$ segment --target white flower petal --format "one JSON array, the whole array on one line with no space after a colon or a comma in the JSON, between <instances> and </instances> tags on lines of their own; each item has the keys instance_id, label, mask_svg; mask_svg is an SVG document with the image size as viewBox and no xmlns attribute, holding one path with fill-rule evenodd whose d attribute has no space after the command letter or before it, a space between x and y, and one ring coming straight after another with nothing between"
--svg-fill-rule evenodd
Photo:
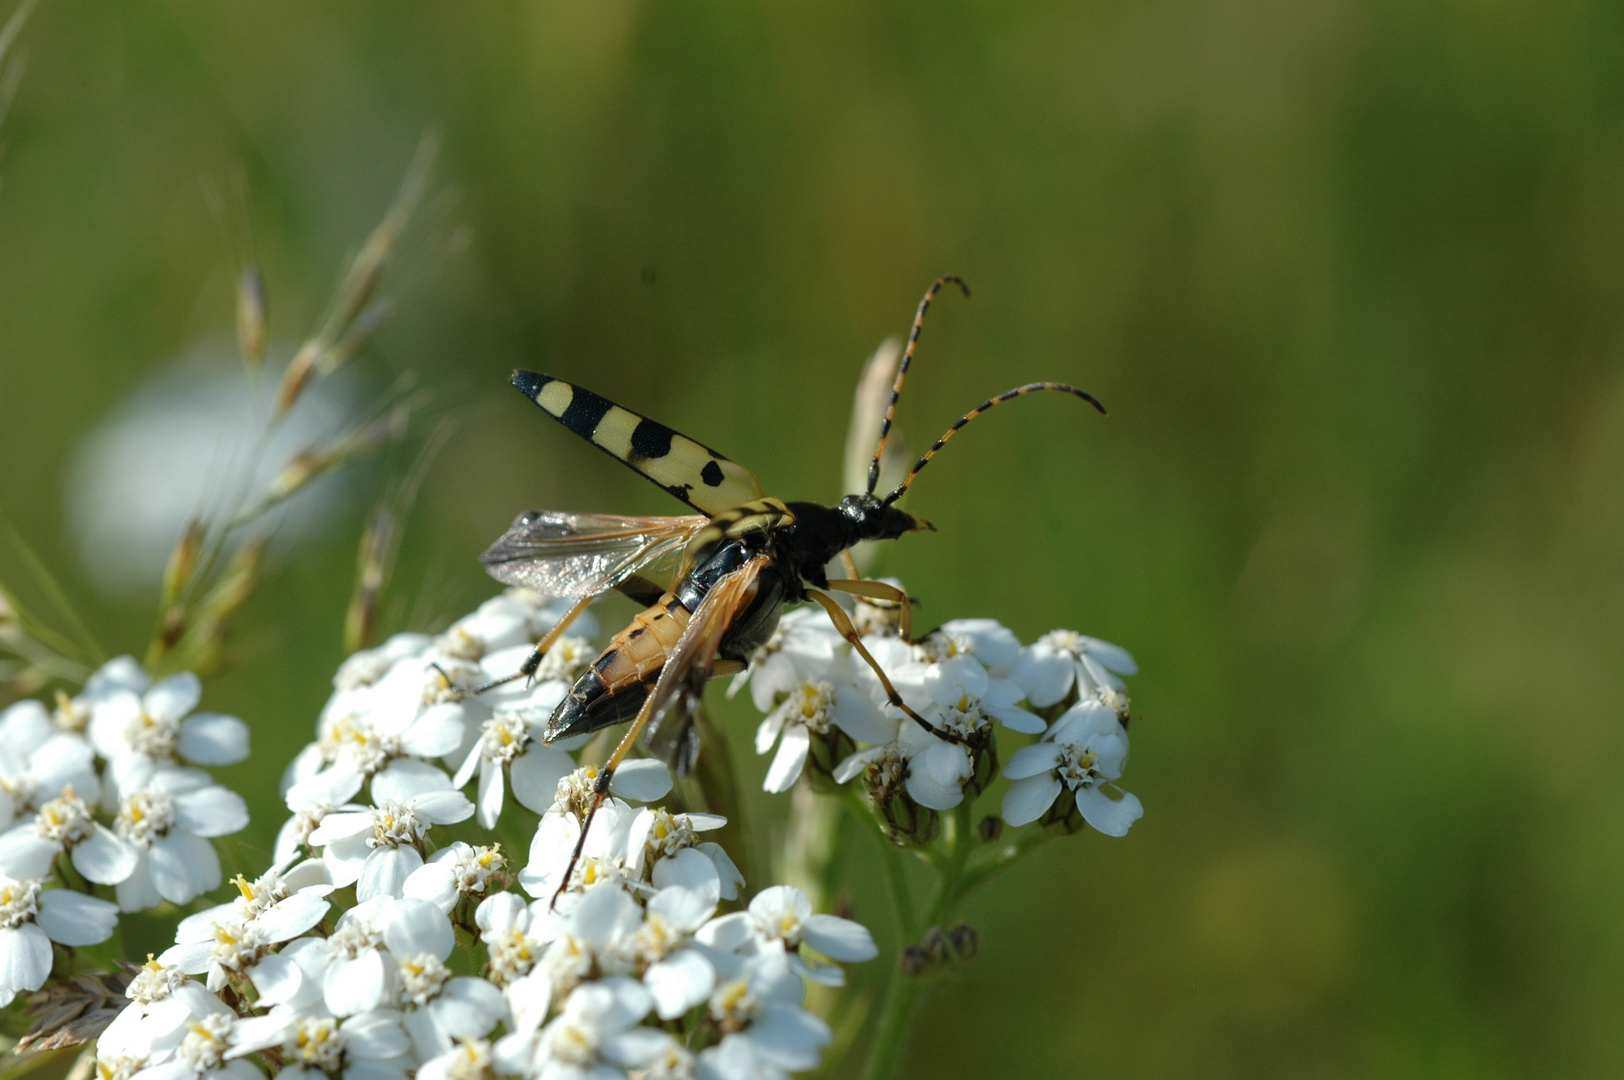
<instances>
[{"instance_id":1,"label":"white flower petal","mask_svg":"<svg viewBox=\"0 0 1624 1080\"><path fill-rule=\"evenodd\" d=\"M235 833L249 825L249 815L245 800L238 794L220 786L215 785L176 798L177 821L181 827L202 837L218 837Z\"/></svg>"},{"instance_id":2,"label":"white flower petal","mask_svg":"<svg viewBox=\"0 0 1624 1080\"><path fill-rule=\"evenodd\" d=\"M1049 738L1055 742L1078 746L1086 744L1092 736L1115 734L1121 731L1120 721L1114 710L1091 698L1074 705L1065 711L1055 722Z\"/></svg>"},{"instance_id":3,"label":"white flower petal","mask_svg":"<svg viewBox=\"0 0 1624 1080\"><path fill-rule=\"evenodd\" d=\"M740 889L745 883L744 877L721 846L712 842L705 842L698 845L696 849L710 859L717 872L721 887L719 899L732 901L738 898Z\"/></svg>"},{"instance_id":4,"label":"white flower petal","mask_svg":"<svg viewBox=\"0 0 1624 1080\"><path fill-rule=\"evenodd\" d=\"M754 739L755 752L759 755L764 755L770 751L777 740L784 726L785 714L781 709L773 707L757 727Z\"/></svg>"},{"instance_id":5,"label":"white flower petal","mask_svg":"<svg viewBox=\"0 0 1624 1080\"><path fill-rule=\"evenodd\" d=\"M310 834L309 842L312 847L324 847L358 836L373 829L373 813L369 810L351 810L328 813Z\"/></svg>"},{"instance_id":6,"label":"white flower petal","mask_svg":"<svg viewBox=\"0 0 1624 1080\"><path fill-rule=\"evenodd\" d=\"M131 844L116 836L104 826L97 824L91 836L74 845L72 852L72 864L89 881L106 885L115 885L129 877L134 871L139 861L139 853Z\"/></svg>"},{"instance_id":7,"label":"white flower petal","mask_svg":"<svg viewBox=\"0 0 1624 1080\"><path fill-rule=\"evenodd\" d=\"M883 746L877 746L848 756L834 769L833 778L836 783L843 784L859 775L872 763L880 759L890 748ZM887 728L894 734L894 725Z\"/></svg>"},{"instance_id":8,"label":"white flower petal","mask_svg":"<svg viewBox=\"0 0 1624 1080\"><path fill-rule=\"evenodd\" d=\"M323 984L324 1001L328 1009L336 1016L349 1016L376 1008L382 1000L386 984L386 970L382 954L370 948L354 959L335 963L328 969Z\"/></svg>"},{"instance_id":9,"label":"white flower petal","mask_svg":"<svg viewBox=\"0 0 1624 1080\"><path fill-rule=\"evenodd\" d=\"M234 764L247 759L250 753L249 728L241 719L223 714L202 711L189 717L180 726L177 748L182 758L200 765L219 766Z\"/></svg>"},{"instance_id":10,"label":"white flower petal","mask_svg":"<svg viewBox=\"0 0 1624 1080\"><path fill-rule=\"evenodd\" d=\"M477 797L477 821L484 828L493 830L500 815L505 795L505 773L499 764L488 763L480 770Z\"/></svg>"},{"instance_id":11,"label":"white flower petal","mask_svg":"<svg viewBox=\"0 0 1624 1080\"><path fill-rule=\"evenodd\" d=\"M52 736L56 729L45 706L37 700L21 700L0 711L0 745L22 757L26 756Z\"/></svg>"},{"instance_id":12,"label":"white flower petal","mask_svg":"<svg viewBox=\"0 0 1624 1080\"><path fill-rule=\"evenodd\" d=\"M964 746L936 739L932 746L913 760L916 768L922 762L925 770L933 781L942 785L953 784L968 778L972 770L968 751Z\"/></svg>"},{"instance_id":13,"label":"white flower petal","mask_svg":"<svg viewBox=\"0 0 1624 1080\"><path fill-rule=\"evenodd\" d=\"M844 962L857 962L870 960L878 956L878 949L868 929L857 922L825 914L811 914L802 925L802 940L831 959Z\"/></svg>"},{"instance_id":14,"label":"white flower petal","mask_svg":"<svg viewBox=\"0 0 1624 1080\"><path fill-rule=\"evenodd\" d=\"M769 768L763 783L763 790L775 794L788 791L799 777L809 754L810 746L810 734L806 727L798 724L789 726L785 729L777 752Z\"/></svg>"},{"instance_id":15,"label":"white flower petal","mask_svg":"<svg viewBox=\"0 0 1624 1080\"><path fill-rule=\"evenodd\" d=\"M280 954L269 954L263 958L248 972L258 993L258 1004L262 1006L273 1006L287 1002L297 994L303 983L303 975L297 964Z\"/></svg>"},{"instance_id":16,"label":"white flower petal","mask_svg":"<svg viewBox=\"0 0 1624 1080\"><path fill-rule=\"evenodd\" d=\"M1135 675L1138 670L1135 660L1127 650L1108 642L1093 637L1083 637L1082 641L1086 643L1086 654L1108 670L1123 675Z\"/></svg>"},{"instance_id":17,"label":"white flower petal","mask_svg":"<svg viewBox=\"0 0 1624 1080\"><path fill-rule=\"evenodd\" d=\"M61 844L41 836L35 826L34 820L30 817L0 837L0 871L15 879L43 879L50 873L51 863L63 848Z\"/></svg>"},{"instance_id":18,"label":"white flower petal","mask_svg":"<svg viewBox=\"0 0 1624 1080\"><path fill-rule=\"evenodd\" d=\"M508 1012L508 1005L501 990L485 979L467 976L451 979L442 993L430 1006L442 1028L455 1038L470 1038L481 1037L488 1033L498 1020L505 1018Z\"/></svg>"},{"instance_id":19,"label":"white flower petal","mask_svg":"<svg viewBox=\"0 0 1624 1080\"><path fill-rule=\"evenodd\" d=\"M430 706L410 724L401 737L402 748L406 753L423 758L436 758L449 754L458 748L463 740L464 724L463 720L464 706L460 703L447 702Z\"/></svg>"},{"instance_id":20,"label":"white flower petal","mask_svg":"<svg viewBox=\"0 0 1624 1080\"><path fill-rule=\"evenodd\" d=\"M222 879L218 854L209 842L177 827L164 837L155 840L149 853L149 868L153 883L160 895L174 903L187 903L202 893L218 887Z\"/></svg>"},{"instance_id":21,"label":"white flower petal","mask_svg":"<svg viewBox=\"0 0 1624 1080\"><path fill-rule=\"evenodd\" d=\"M942 631L952 636L969 639L975 657L988 669L997 669L1006 667L1015 661L1021 650L1021 644L1014 632L997 621L989 618L953 619L942 626Z\"/></svg>"},{"instance_id":22,"label":"white flower petal","mask_svg":"<svg viewBox=\"0 0 1624 1080\"><path fill-rule=\"evenodd\" d=\"M418 795L410 800L411 809L420 818L433 824L451 824L463 821L473 816L475 808L472 802L459 791L447 789Z\"/></svg>"},{"instance_id":23,"label":"white flower petal","mask_svg":"<svg viewBox=\"0 0 1624 1080\"><path fill-rule=\"evenodd\" d=\"M985 667L974 657L966 655L957 655L933 664L925 671L923 681L924 688L932 700L942 705L955 706L965 697L979 700L987 689L988 679Z\"/></svg>"},{"instance_id":24,"label":"white flower petal","mask_svg":"<svg viewBox=\"0 0 1624 1080\"><path fill-rule=\"evenodd\" d=\"M285 803L290 810L297 812L319 804L338 805L347 803L358 794L366 778L352 768L340 766L326 769L298 780L288 786L285 795Z\"/></svg>"},{"instance_id":25,"label":"white flower petal","mask_svg":"<svg viewBox=\"0 0 1624 1080\"><path fill-rule=\"evenodd\" d=\"M1094 828L1106 835L1116 837L1125 836L1134 822L1142 817L1143 809L1139 799L1130 793L1123 793L1122 798L1114 801L1096 787L1078 788L1076 795L1077 805L1085 820Z\"/></svg>"},{"instance_id":26,"label":"white flower petal","mask_svg":"<svg viewBox=\"0 0 1624 1080\"><path fill-rule=\"evenodd\" d=\"M905 781L906 790L911 797L922 806L930 809L941 810L951 809L963 801L963 788L957 781L947 784L942 784L935 781L923 770L910 768Z\"/></svg>"},{"instance_id":27,"label":"white flower petal","mask_svg":"<svg viewBox=\"0 0 1624 1080\"><path fill-rule=\"evenodd\" d=\"M1002 771L1003 775L1012 780L1018 780L1054 770L1059 763L1062 752L1060 747L1052 742L1039 742L1018 749L1010 756Z\"/></svg>"},{"instance_id":28,"label":"white flower petal","mask_svg":"<svg viewBox=\"0 0 1624 1080\"><path fill-rule=\"evenodd\" d=\"M32 991L41 988L51 969L53 954L47 934L38 926L31 923L24 923L14 928L0 929L0 997L4 997L7 1003L18 991Z\"/></svg>"},{"instance_id":29,"label":"white flower petal","mask_svg":"<svg viewBox=\"0 0 1624 1080\"><path fill-rule=\"evenodd\" d=\"M289 896L273 905L259 916L257 923L271 942L289 941L319 924L332 905L323 895L313 890Z\"/></svg>"},{"instance_id":30,"label":"white flower petal","mask_svg":"<svg viewBox=\"0 0 1624 1080\"><path fill-rule=\"evenodd\" d=\"M1030 711L1011 705L994 705L983 703L984 710L1001 724L1015 732L1032 735L1041 734L1047 727L1046 721Z\"/></svg>"},{"instance_id":31,"label":"white flower petal","mask_svg":"<svg viewBox=\"0 0 1624 1080\"><path fill-rule=\"evenodd\" d=\"M641 910L634 899L617 885L603 884L588 889L582 896L571 915L575 935L582 940L601 946L634 931L641 920Z\"/></svg>"},{"instance_id":32,"label":"white flower petal","mask_svg":"<svg viewBox=\"0 0 1624 1080\"><path fill-rule=\"evenodd\" d=\"M624 761L615 771L611 780L610 789L616 796L635 802L651 802L662 798L671 791L673 784L671 773L662 761L644 758Z\"/></svg>"},{"instance_id":33,"label":"white flower petal","mask_svg":"<svg viewBox=\"0 0 1624 1080\"><path fill-rule=\"evenodd\" d=\"M1076 666L1070 657L1058 654L1051 648L1040 643L1023 650L1011 669L1010 678L1022 687L1029 702L1034 708L1044 708L1059 702L1069 693L1076 674Z\"/></svg>"},{"instance_id":34,"label":"white flower petal","mask_svg":"<svg viewBox=\"0 0 1624 1080\"><path fill-rule=\"evenodd\" d=\"M715 970L697 949L683 949L664 960L649 966L642 981L654 1000L656 1013L663 1020L675 1019L709 998L715 984Z\"/></svg>"},{"instance_id":35,"label":"white flower petal","mask_svg":"<svg viewBox=\"0 0 1624 1080\"><path fill-rule=\"evenodd\" d=\"M201 684L197 675L191 672L181 672L164 679L154 685L142 695L142 706L146 713L155 719L173 721L179 721L194 709L201 699Z\"/></svg>"},{"instance_id":36,"label":"white flower petal","mask_svg":"<svg viewBox=\"0 0 1624 1080\"><path fill-rule=\"evenodd\" d=\"M364 862L356 886L357 900L362 902L381 897L403 897L404 883L408 876L423 865L422 856L412 847L385 847L375 848Z\"/></svg>"},{"instance_id":37,"label":"white flower petal","mask_svg":"<svg viewBox=\"0 0 1624 1080\"><path fill-rule=\"evenodd\" d=\"M41 894L35 920L39 927L52 941L68 946L86 946L100 943L110 937L117 923L118 909L116 904L63 889L53 889Z\"/></svg>"},{"instance_id":38,"label":"white flower petal","mask_svg":"<svg viewBox=\"0 0 1624 1080\"><path fill-rule=\"evenodd\" d=\"M435 792L450 791L454 785L443 770L429 763L409 758L397 758L372 777L370 791L374 802L391 801L406 802L416 797Z\"/></svg>"},{"instance_id":39,"label":"white flower petal","mask_svg":"<svg viewBox=\"0 0 1624 1080\"><path fill-rule=\"evenodd\" d=\"M513 1033L521 1035L526 1035L536 1030L545 1018L551 1002L551 982L544 970L538 968L534 974L517 980L506 988L506 997L513 1016Z\"/></svg>"},{"instance_id":40,"label":"white flower petal","mask_svg":"<svg viewBox=\"0 0 1624 1080\"><path fill-rule=\"evenodd\" d=\"M560 780L575 768L575 761L568 755L556 747L535 740L510 763L509 771L513 797L523 806L536 813L545 813L552 803Z\"/></svg>"},{"instance_id":41,"label":"white flower petal","mask_svg":"<svg viewBox=\"0 0 1624 1080\"><path fill-rule=\"evenodd\" d=\"M144 856L139 859L135 870L114 888L119 908L126 912L142 911L157 907L163 902L163 898L158 892L152 880L150 872L150 860Z\"/></svg>"},{"instance_id":42,"label":"white flower petal","mask_svg":"<svg viewBox=\"0 0 1624 1080\"><path fill-rule=\"evenodd\" d=\"M472 740L464 751L461 763L451 777L451 787L461 790L472 779L476 770L484 759L479 740Z\"/></svg>"},{"instance_id":43,"label":"white flower petal","mask_svg":"<svg viewBox=\"0 0 1624 1080\"><path fill-rule=\"evenodd\" d=\"M856 741L871 744L888 742L894 733L893 724L887 720L878 705L856 686L842 685L837 687L831 714L835 723Z\"/></svg>"},{"instance_id":44,"label":"white flower petal","mask_svg":"<svg viewBox=\"0 0 1624 1080\"><path fill-rule=\"evenodd\" d=\"M431 862L409 874L403 886L402 894L405 898L420 899L433 905L447 915L455 907L459 897L452 865L449 861Z\"/></svg>"},{"instance_id":45,"label":"white flower petal","mask_svg":"<svg viewBox=\"0 0 1624 1080\"><path fill-rule=\"evenodd\" d=\"M1005 793L1002 804L1002 816L1009 826L1020 826L1036 820L1048 811L1063 787L1061 780L1051 770L1016 780Z\"/></svg>"},{"instance_id":46,"label":"white flower petal","mask_svg":"<svg viewBox=\"0 0 1624 1080\"><path fill-rule=\"evenodd\" d=\"M662 891L678 885L702 897L712 908L722 897L722 883L716 863L704 853L694 848L684 848L673 855L662 858L655 863L652 873L652 882L655 888Z\"/></svg>"},{"instance_id":47,"label":"white flower petal","mask_svg":"<svg viewBox=\"0 0 1624 1080\"><path fill-rule=\"evenodd\" d=\"M830 1029L821 1019L800 1009L783 1006L771 1006L750 1028L752 1040L759 1054L770 1063L782 1069L797 1072L816 1068L822 1048L833 1038Z\"/></svg>"},{"instance_id":48,"label":"white flower petal","mask_svg":"<svg viewBox=\"0 0 1624 1080\"><path fill-rule=\"evenodd\" d=\"M382 934L390 951L400 958L428 952L443 961L450 955L455 945L455 933L446 914L428 902L412 899L404 899L392 906Z\"/></svg>"}]
</instances>

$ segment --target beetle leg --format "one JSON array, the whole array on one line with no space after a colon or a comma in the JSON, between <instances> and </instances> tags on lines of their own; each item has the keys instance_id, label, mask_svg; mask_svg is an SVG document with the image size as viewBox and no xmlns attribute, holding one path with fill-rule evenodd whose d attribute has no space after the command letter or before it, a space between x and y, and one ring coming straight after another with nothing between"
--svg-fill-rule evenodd
<instances>
[{"instance_id":1,"label":"beetle leg","mask_svg":"<svg viewBox=\"0 0 1624 1080\"><path fill-rule=\"evenodd\" d=\"M830 595L813 588L807 588L807 595L825 609L837 629L877 675L891 705L895 706L933 735L946 741L968 746L968 740L962 735L934 725L908 706L897 691L887 675L868 650L846 613Z\"/></svg>"}]
</instances>

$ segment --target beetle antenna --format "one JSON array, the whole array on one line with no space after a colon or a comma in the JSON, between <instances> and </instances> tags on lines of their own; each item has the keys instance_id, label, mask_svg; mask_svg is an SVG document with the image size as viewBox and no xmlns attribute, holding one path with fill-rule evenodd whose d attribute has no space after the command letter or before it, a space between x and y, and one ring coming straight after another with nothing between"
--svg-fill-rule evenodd
<instances>
[{"instance_id":1,"label":"beetle antenna","mask_svg":"<svg viewBox=\"0 0 1624 1080\"><path fill-rule=\"evenodd\" d=\"M1086 401L1103 415L1107 413L1105 407L1091 395L1069 384L1053 382L1035 382L1012 389L987 400L964 415L950 427L918 461L901 484L883 499L882 505L889 505L895 502L904 494L915 478L929 462L958 431L978 416L997 405L1032 392L1043 391L1059 391L1069 393Z\"/></svg>"},{"instance_id":2,"label":"beetle antenna","mask_svg":"<svg viewBox=\"0 0 1624 1080\"><path fill-rule=\"evenodd\" d=\"M878 442L868 472L866 493L872 495L878 481L882 454L892 423L900 391L922 329L924 319L937 293L945 284L952 283L957 285L966 297L970 297L970 289L958 275L948 274L936 279L927 290L918 307L897 372L886 411L882 420Z\"/></svg>"}]
</instances>

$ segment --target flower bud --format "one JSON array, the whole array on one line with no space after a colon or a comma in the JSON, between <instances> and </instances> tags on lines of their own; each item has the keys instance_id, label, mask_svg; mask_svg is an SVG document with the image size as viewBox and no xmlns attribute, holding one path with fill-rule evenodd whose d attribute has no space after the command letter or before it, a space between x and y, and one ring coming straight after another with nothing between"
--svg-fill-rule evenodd
<instances>
[{"instance_id":1,"label":"flower bud","mask_svg":"<svg viewBox=\"0 0 1624 1080\"><path fill-rule=\"evenodd\" d=\"M961 961L968 960L974 957L979 951L979 936L973 927L968 924L961 924L947 932L948 943L957 959Z\"/></svg>"},{"instance_id":2,"label":"flower bud","mask_svg":"<svg viewBox=\"0 0 1624 1080\"><path fill-rule=\"evenodd\" d=\"M990 726L984 725L966 735L966 745L971 757L972 773L964 783L965 798L972 801L981 794L998 774L999 766L996 741L992 736Z\"/></svg>"},{"instance_id":3,"label":"flower bud","mask_svg":"<svg viewBox=\"0 0 1624 1080\"><path fill-rule=\"evenodd\" d=\"M864 771L864 782L873 804L890 827L891 839L900 845L910 843L922 845L934 838L939 828L939 816L936 811L921 806L908 795L905 785L906 765L895 748L891 748Z\"/></svg>"},{"instance_id":4,"label":"flower bud","mask_svg":"<svg viewBox=\"0 0 1624 1080\"><path fill-rule=\"evenodd\" d=\"M855 743L849 735L832 723L824 732L812 734L805 766L805 771L815 790L827 793L837 792L840 788L833 778L836 767L856 751Z\"/></svg>"},{"instance_id":5,"label":"flower bud","mask_svg":"<svg viewBox=\"0 0 1624 1080\"><path fill-rule=\"evenodd\" d=\"M1088 827L1079 809L1075 798L1068 792L1063 792L1040 820L1040 825L1047 831L1056 835L1072 835Z\"/></svg>"}]
</instances>

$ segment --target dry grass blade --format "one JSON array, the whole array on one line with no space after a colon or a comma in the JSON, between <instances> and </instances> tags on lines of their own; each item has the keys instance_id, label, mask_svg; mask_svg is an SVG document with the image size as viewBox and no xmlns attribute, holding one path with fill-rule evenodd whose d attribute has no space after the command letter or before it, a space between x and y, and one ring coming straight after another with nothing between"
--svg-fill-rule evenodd
<instances>
[{"instance_id":1,"label":"dry grass blade","mask_svg":"<svg viewBox=\"0 0 1624 1080\"><path fill-rule=\"evenodd\" d=\"M95 975L83 975L50 984L47 988L29 996L28 1012L35 1019L29 1031L19 1040L14 1049L16 1053L51 1051L84 1044L94 1040L129 1002L124 993L137 969L136 965L120 961L118 971Z\"/></svg>"},{"instance_id":2,"label":"dry grass blade","mask_svg":"<svg viewBox=\"0 0 1624 1080\"><path fill-rule=\"evenodd\" d=\"M155 676L181 670L190 670L202 675L214 672L221 664L231 619L252 595L260 581L267 537L255 537L244 542L234 554L225 572L209 592L190 610L178 606L169 612L149 645L144 664Z\"/></svg>"},{"instance_id":3,"label":"dry grass blade","mask_svg":"<svg viewBox=\"0 0 1624 1080\"><path fill-rule=\"evenodd\" d=\"M267 341L268 305L263 278L258 268L252 264L243 266L239 274L237 288L237 331L240 355L251 370L256 370L263 364Z\"/></svg>"},{"instance_id":4,"label":"dry grass blade","mask_svg":"<svg viewBox=\"0 0 1624 1080\"><path fill-rule=\"evenodd\" d=\"M5 521L2 533L10 543L14 560L27 570L46 600L79 638L76 642L59 633L33 614L18 601L16 592L0 583L0 590L5 592L7 603L16 622L29 637L70 662L97 666L109 656L67 597L65 593L45 564L10 523Z\"/></svg>"},{"instance_id":5,"label":"dry grass blade","mask_svg":"<svg viewBox=\"0 0 1624 1080\"><path fill-rule=\"evenodd\" d=\"M392 307L371 303L391 256L405 228L427 191L431 170L439 148L439 137L431 131L422 139L392 205L349 264L335 296L333 307L319 330L301 346L284 374L276 399L275 416L285 415L312 380L337 369L350 359L391 313Z\"/></svg>"},{"instance_id":6,"label":"dry grass blade","mask_svg":"<svg viewBox=\"0 0 1624 1080\"><path fill-rule=\"evenodd\" d=\"M449 439L455 424L443 420L430 435L405 478L375 505L361 538L358 552L356 581L346 613L344 641L346 652L355 652L371 643L377 626L380 600L392 574L405 521L430 464Z\"/></svg>"}]
</instances>

